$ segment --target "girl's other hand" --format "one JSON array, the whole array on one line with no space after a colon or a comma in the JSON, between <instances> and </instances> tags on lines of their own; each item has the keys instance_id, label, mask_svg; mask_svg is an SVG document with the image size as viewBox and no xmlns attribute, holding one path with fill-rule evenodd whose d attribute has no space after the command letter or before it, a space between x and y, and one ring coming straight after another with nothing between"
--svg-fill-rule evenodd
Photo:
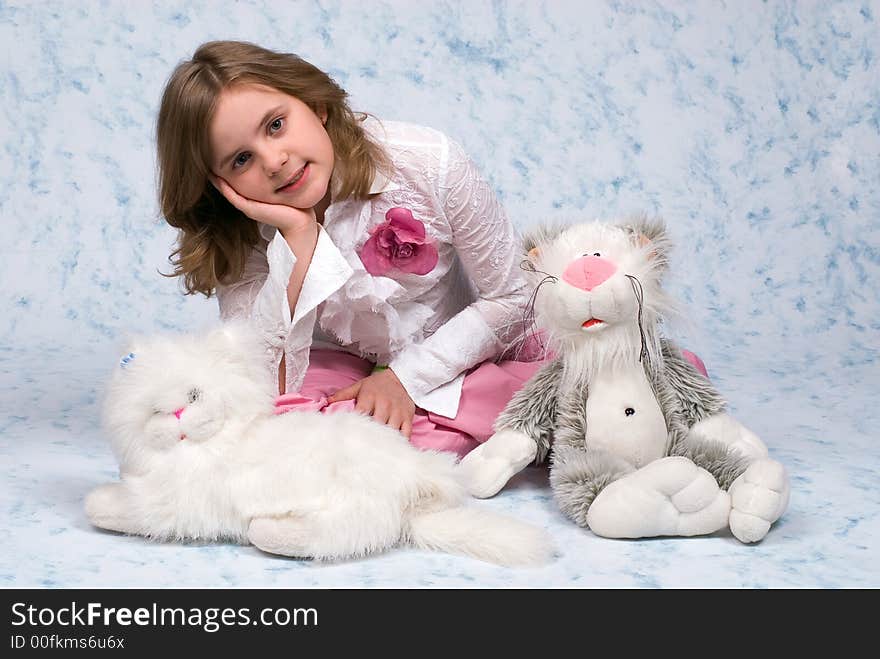
<instances>
[{"instance_id":1,"label":"girl's other hand","mask_svg":"<svg viewBox=\"0 0 880 659\"><path fill-rule=\"evenodd\" d=\"M317 222L315 209L301 209L279 204L271 204L250 199L239 194L222 178L210 175L211 182L232 205L253 220L276 227L285 235L289 233L297 233L311 228Z\"/></svg>"},{"instance_id":2,"label":"girl's other hand","mask_svg":"<svg viewBox=\"0 0 880 659\"><path fill-rule=\"evenodd\" d=\"M415 404L391 369L383 369L335 393L327 400L331 403L354 399L356 400L356 410L373 416L375 420L398 430L407 438L411 436L413 419L415 414Z\"/></svg>"}]
</instances>

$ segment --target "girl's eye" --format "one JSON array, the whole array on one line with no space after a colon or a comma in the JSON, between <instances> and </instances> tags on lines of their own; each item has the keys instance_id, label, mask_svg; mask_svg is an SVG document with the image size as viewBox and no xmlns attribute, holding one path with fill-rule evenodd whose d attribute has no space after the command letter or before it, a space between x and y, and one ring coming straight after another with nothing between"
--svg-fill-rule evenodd
<instances>
[{"instance_id":1,"label":"girl's eye","mask_svg":"<svg viewBox=\"0 0 880 659\"><path fill-rule=\"evenodd\" d=\"M284 123L283 118L277 118L269 124L269 132L272 133L278 132L283 127Z\"/></svg>"},{"instance_id":2,"label":"girl's eye","mask_svg":"<svg viewBox=\"0 0 880 659\"><path fill-rule=\"evenodd\" d=\"M250 153L241 153L234 159L233 164L233 168L236 168L244 166L250 158Z\"/></svg>"}]
</instances>

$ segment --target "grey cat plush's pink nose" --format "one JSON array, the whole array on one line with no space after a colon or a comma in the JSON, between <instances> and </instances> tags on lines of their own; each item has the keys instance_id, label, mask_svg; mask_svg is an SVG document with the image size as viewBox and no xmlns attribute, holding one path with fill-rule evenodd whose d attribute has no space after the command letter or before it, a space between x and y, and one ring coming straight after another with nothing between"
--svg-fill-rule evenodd
<instances>
[{"instance_id":1,"label":"grey cat plush's pink nose","mask_svg":"<svg viewBox=\"0 0 880 659\"><path fill-rule=\"evenodd\" d=\"M609 260L595 255L581 257L574 261L567 267L562 276L563 280L581 290L590 291L609 279L617 270L616 265Z\"/></svg>"},{"instance_id":2,"label":"grey cat plush's pink nose","mask_svg":"<svg viewBox=\"0 0 880 659\"><path fill-rule=\"evenodd\" d=\"M185 407L181 407L173 412L174 416L179 420L182 414L185 409Z\"/></svg>"}]
</instances>

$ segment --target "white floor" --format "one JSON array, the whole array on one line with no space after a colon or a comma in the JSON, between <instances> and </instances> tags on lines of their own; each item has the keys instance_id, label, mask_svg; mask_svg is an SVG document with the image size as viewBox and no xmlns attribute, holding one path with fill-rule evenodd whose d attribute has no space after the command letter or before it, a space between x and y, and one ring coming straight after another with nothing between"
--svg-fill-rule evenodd
<instances>
[{"instance_id":1,"label":"white floor","mask_svg":"<svg viewBox=\"0 0 880 659\"><path fill-rule=\"evenodd\" d=\"M707 537L617 541L601 539L563 519L554 506L543 468L529 468L487 505L548 528L560 551L554 563L535 569L505 569L464 558L403 549L349 563L325 565L273 557L247 546L159 544L91 529L82 511L83 496L95 485L116 477L115 463L98 430L97 419L105 355L51 355L43 354L0 359L0 382L10 409L0 419L0 454L5 474L0 491L0 509L5 520L1 531L0 584L5 587L290 587L313 588L446 587L661 588L839 588L880 586L878 561L880 452L875 429L880 418L869 391L877 391L877 369L866 365L843 371L775 372L763 383L723 372L749 372L749 365L739 363L727 370L709 365L714 379L731 399L734 413L759 433L791 473L793 489L790 510L759 545L743 546L727 532Z\"/></svg>"}]
</instances>

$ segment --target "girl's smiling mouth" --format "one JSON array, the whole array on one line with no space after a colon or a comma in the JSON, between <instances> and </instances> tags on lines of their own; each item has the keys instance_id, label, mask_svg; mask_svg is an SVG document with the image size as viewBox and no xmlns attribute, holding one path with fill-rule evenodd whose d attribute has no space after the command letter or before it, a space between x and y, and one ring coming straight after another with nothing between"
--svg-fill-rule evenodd
<instances>
[{"instance_id":1,"label":"girl's smiling mouth","mask_svg":"<svg viewBox=\"0 0 880 659\"><path fill-rule=\"evenodd\" d=\"M282 186L276 189L276 192L283 193L291 192L299 188L306 181L309 171L309 163L307 163L299 170Z\"/></svg>"}]
</instances>

